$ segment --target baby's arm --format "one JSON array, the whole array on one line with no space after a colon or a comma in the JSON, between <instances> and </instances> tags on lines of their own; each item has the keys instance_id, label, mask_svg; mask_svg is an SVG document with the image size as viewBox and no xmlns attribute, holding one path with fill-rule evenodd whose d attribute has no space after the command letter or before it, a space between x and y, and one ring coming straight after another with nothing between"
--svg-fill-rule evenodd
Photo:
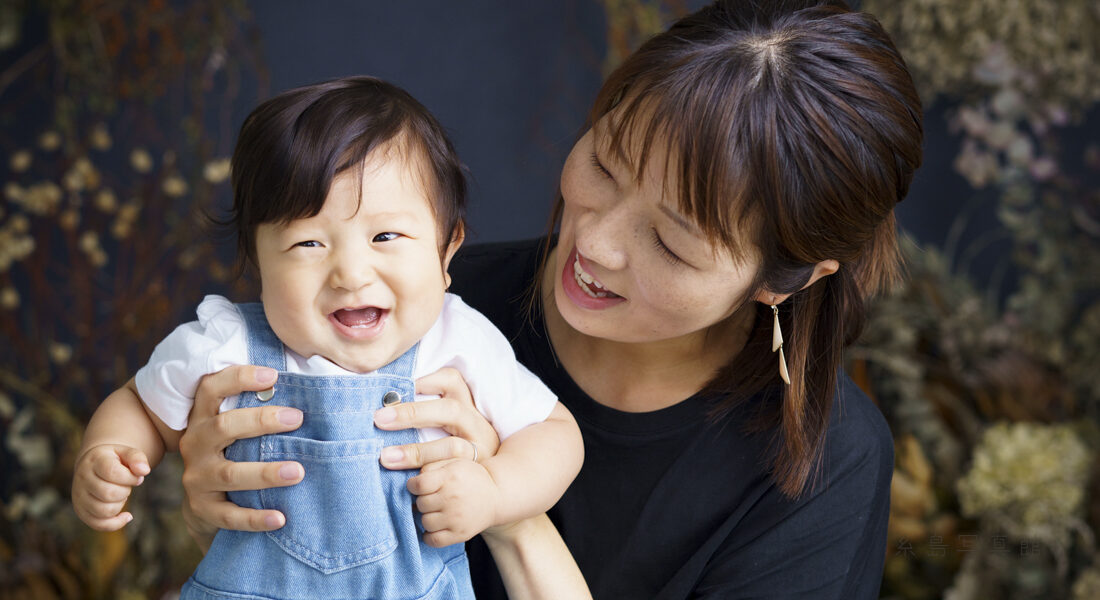
<instances>
[{"instance_id":1,"label":"baby's arm","mask_svg":"<svg viewBox=\"0 0 1100 600\"><path fill-rule=\"evenodd\" d=\"M79 518L95 530L112 531L119 529L132 520L132 515L122 510L133 486L140 485L145 477L161 460L166 450L176 450L182 432L172 430L146 409L138 395L133 380L108 396L95 412L88 426L75 464L72 497L74 508Z\"/></svg>"},{"instance_id":2,"label":"baby's arm","mask_svg":"<svg viewBox=\"0 0 1100 600\"><path fill-rule=\"evenodd\" d=\"M583 460L583 442L575 420L564 406L557 402L547 420L524 427L503 441L495 457L480 457L478 462L461 459L437 462L425 466L420 474L409 481L409 491L418 496L417 506L422 514L422 523L426 531L425 540L431 546L443 546L468 540L489 527L510 523L545 512L556 503L579 471Z\"/></svg>"}]
</instances>

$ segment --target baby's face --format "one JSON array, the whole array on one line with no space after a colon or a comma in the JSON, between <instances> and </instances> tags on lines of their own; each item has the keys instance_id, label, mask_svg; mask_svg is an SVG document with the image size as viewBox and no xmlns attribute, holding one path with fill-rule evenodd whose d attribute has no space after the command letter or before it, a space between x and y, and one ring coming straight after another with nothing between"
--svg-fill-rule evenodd
<instances>
[{"instance_id":1,"label":"baby's face","mask_svg":"<svg viewBox=\"0 0 1100 600\"><path fill-rule=\"evenodd\" d=\"M441 259L438 247L438 232L428 198L422 190L414 168L399 152L378 148L368 157L361 182L361 202L353 168L335 177L320 214L284 225L263 224L256 231L256 250L262 285L262 304L273 331L288 348L305 357L320 355L354 373L373 371L396 359L426 333L441 312L447 282L445 269L461 240L452 243Z\"/></svg>"}]
</instances>

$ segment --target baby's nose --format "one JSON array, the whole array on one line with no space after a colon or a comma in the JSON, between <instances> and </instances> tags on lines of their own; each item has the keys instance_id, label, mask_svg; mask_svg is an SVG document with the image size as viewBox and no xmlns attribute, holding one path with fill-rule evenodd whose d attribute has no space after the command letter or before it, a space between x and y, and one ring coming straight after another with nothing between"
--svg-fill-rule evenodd
<instances>
[{"instance_id":1,"label":"baby's nose","mask_svg":"<svg viewBox=\"0 0 1100 600\"><path fill-rule=\"evenodd\" d=\"M330 272L330 285L334 288L350 290L357 290L373 282L376 277L376 272L374 267L366 253L357 253L345 252L336 257Z\"/></svg>"}]
</instances>

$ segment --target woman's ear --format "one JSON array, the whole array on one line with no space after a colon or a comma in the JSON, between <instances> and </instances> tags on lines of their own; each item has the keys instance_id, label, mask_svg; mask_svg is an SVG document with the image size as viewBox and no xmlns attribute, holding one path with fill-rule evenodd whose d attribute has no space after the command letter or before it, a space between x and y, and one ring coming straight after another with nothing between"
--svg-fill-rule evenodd
<instances>
[{"instance_id":1,"label":"woman's ear","mask_svg":"<svg viewBox=\"0 0 1100 600\"><path fill-rule=\"evenodd\" d=\"M822 278L836 273L839 268L839 262L833 259L827 259L817 263L810 277L800 290L805 289L817 281ZM776 294L762 289L756 296L754 300L770 306L780 304L788 299L793 294Z\"/></svg>"}]
</instances>

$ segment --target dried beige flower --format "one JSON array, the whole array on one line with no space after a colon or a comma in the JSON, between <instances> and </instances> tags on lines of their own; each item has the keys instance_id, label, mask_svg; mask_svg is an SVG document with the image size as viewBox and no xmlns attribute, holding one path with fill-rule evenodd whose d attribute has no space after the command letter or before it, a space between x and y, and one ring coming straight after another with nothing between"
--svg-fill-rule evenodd
<instances>
[{"instance_id":1,"label":"dried beige flower","mask_svg":"<svg viewBox=\"0 0 1100 600\"><path fill-rule=\"evenodd\" d=\"M13 214L8 221L8 226L11 231L18 233L27 233L30 228L30 221L25 215L19 214Z\"/></svg>"},{"instance_id":2,"label":"dried beige flower","mask_svg":"<svg viewBox=\"0 0 1100 600\"><path fill-rule=\"evenodd\" d=\"M151 155L143 148L134 148L130 155L130 162L131 166L136 172L144 174L150 172L153 167L153 161Z\"/></svg>"},{"instance_id":3,"label":"dried beige flower","mask_svg":"<svg viewBox=\"0 0 1100 600\"><path fill-rule=\"evenodd\" d=\"M1100 597L1100 564L1096 564L1081 573L1073 584L1071 592L1072 596L1072 600L1094 600Z\"/></svg>"},{"instance_id":4,"label":"dried beige flower","mask_svg":"<svg viewBox=\"0 0 1100 600\"><path fill-rule=\"evenodd\" d=\"M59 226L66 231L72 231L76 229L80 221L80 216L79 211L73 208L69 208L61 212L59 216Z\"/></svg>"},{"instance_id":5,"label":"dried beige flower","mask_svg":"<svg viewBox=\"0 0 1100 600\"><path fill-rule=\"evenodd\" d=\"M208 162L204 167L204 176L205 180L212 184L217 184L226 180L230 174L230 158L221 158Z\"/></svg>"},{"instance_id":6,"label":"dried beige flower","mask_svg":"<svg viewBox=\"0 0 1100 600\"><path fill-rule=\"evenodd\" d=\"M123 205L119 208L118 215L118 219L124 221L133 222L137 217L140 211L139 198L131 198L130 202Z\"/></svg>"},{"instance_id":7,"label":"dried beige flower","mask_svg":"<svg viewBox=\"0 0 1100 600\"><path fill-rule=\"evenodd\" d=\"M42 216L50 214L56 210L63 196L61 188L55 183L51 181L43 181L32 185L27 190L21 202L24 209L29 213Z\"/></svg>"},{"instance_id":8,"label":"dried beige flower","mask_svg":"<svg viewBox=\"0 0 1100 600\"><path fill-rule=\"evenodd\" d=\"M60 134L53 130L47 131L40 135L38 142L39 147L43 150L48 151L53 151L59 148L62 140Z\"/></svg>"},{"instance_id":9,"label":"dried beige flower","mask_svg":"<svg viewBox=\"0 0 1100 600\"><path fill-rule=\"evenodd\" d=\"M9 167L12 172L17 173L25 172L32 165L32 154L27 150L20 150L14 153L13 153L9 160Z\"/></svg>"},{"instance_id":10,"label":"dried beige flower","mask_svg":"<svg viewBox=\"0 0 1100 600\"><path fill-rule=\"evenodd\" d=\"M25 188L14 182L6 182L4 189L4 194L10 201L18 203L24 199L26 192Z\"/></svg>"},{"instance_id":11,"label":"dried beige flower","mask_svg":"<svg viewBox=\"0 0 1100 600\"><path fill-rule=\"evenodd\" d=\"M1082 513L1091 457L1089 450L1070 426L1019 422L995 424L988 428L974 451L971 468L957 483L962 515L969 517L995 517L997 521L1011 528L1009 534L1023 539L1043 537L1043 532L1052 532L1056 536L1066 533L1068 523Z\"/></svg>"},{"instance_id":12,"label":"dried beige flower","mask_svg":"<svg viewBox=\"0 0 1100 600\"><path fill-rule=\"evenodd\" d=\"M162 189L165 194L170 197L177 198L186 194L188 189L186 181L178 175L172 175L163 180Z\"/></svg>"},{"instance_id":13,"label":"dried beige flower","mask_svg":"<svg viewBox=\"0 0 1100 600\"><path fill-rule=\"evenodd\" d=\"M94 203L97 209L108 214L114 213L118 208L118 203L117 198L113 191L109 188L103 188L94 196Z\"/></svg>"},{"instance_id":14,"label":"dried beige flower","mask_svg":"<svg viewBox=\"0 0 1100 600\"><path fill-rule=\"evenodd\" d=\"M121 219L117 219L112 225L111 232L113 238L119 240L126 239L132 233L132 225L130 221L125 221Z\"/></svg>"},{"instance_id":15,"label":"dried beige flower","mask_svg":"<svg viewBox=\"0 0 1100 600\"><path fill-rule=\"evenodd\" d=\"M20 297L17 291L12 286L7 286L0 290L0 308L11 310L17 308L20 303Z\"/></svg>"},{"instance_id":16,"label":"dried beige flower","mask_svg":"<svg viewBox=\"0 0 1100 600\"><path fill-rule=\"evenodd\" d=\"M52 342L49 347L49 355L51 360L59 365L63 365L69 362L72 357L72 350L71 346L57 342Z\"/></svg>"},{"instance_id":17,"label":"dried beige flower","mask_svg":"<svg viewBox=\"0 0 1100 600\"><path fill-rule=\"evenodd\" d=\"M89 135L89 144L95 149L102 151L109 149L112 144L112 139L106 124L100 123L93 127Z\"/></svg>"},{"instance_id":18,"label":"dried beige flower","mask_svg":"<svg viewBox=\"0 0 1100 600\"><path fill-rule=\"evenodd\" d=\"M78 243L81 250L87 254L90 254L98 249L99 249L99 241L98 234L94 231L85 231L80 237Z\"/></svg>"}]
</instances>

